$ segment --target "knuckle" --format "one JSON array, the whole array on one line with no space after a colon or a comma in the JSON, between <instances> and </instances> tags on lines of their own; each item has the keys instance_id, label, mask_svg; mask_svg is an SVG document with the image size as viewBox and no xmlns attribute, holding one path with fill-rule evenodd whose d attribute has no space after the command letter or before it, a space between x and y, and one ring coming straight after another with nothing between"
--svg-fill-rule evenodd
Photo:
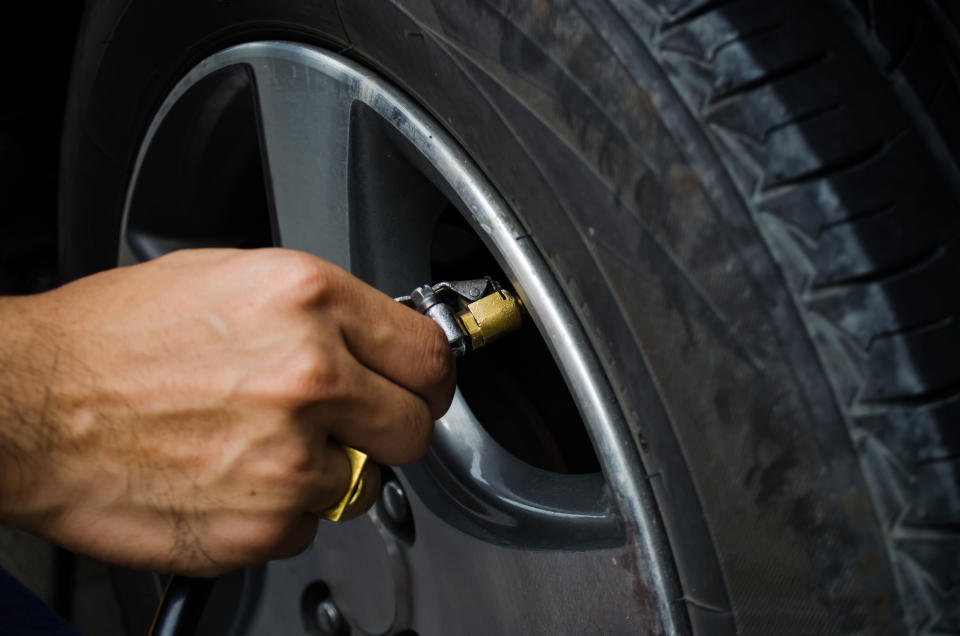
<instances>
[{"instance_id":1,"label":"knuckle","mask_svg":"<svg viewBox=\"0 0 960 636\"><path fill-rule=\"evenodd\" d=\"M345 388L342 374L336 363L327 355L320 351L304 351L297 362L293 364L288 381L288 392L295 401L306 402L311 402L323 399L332 399L342 394Z\"/></svg>"},{"instance_id":2,"label":"knuckle","mask_svg":"<svg viewBox=\"0 0 960 636\"><path fill-rule=\"evenodd\" d=\"M312 543L316 534L318 520L315 516L302 515L287 527L285 532L273 546L272 558L281 559L293 557L305 551Z\"/></svg>"},{"instance_id":3,"label":"knuckle","mask_svg":"<svg viewBox=\"0 0 960 636\"><path fill-rule=\"evenodd\" d=\"M302 302L311 304L320 303L335 295L339 284L338 270L327 263L308 254L290 251L287 255L287 261L282 266L283 281L287 288L294 298Z\"/></svg>"},{"instance_id":4,"label":"knuckle","mask_svg":"<svg viewBox=\"0 0 960 636\"><path fill-rule=\"evenodd\" d=\"M289 442L283 445L282 449L277 459L277 474L283 481L290 482L290 486L295 489L299 486L298 482L302 474L309 473L314 463L314 454L309 443L298 436L292 437Z\"/></svg>"},{"instance_id":5,"label":"knuckle","mask_svg":"<svg viewBox=\"0 0 960 636\"><path fill-rule=\"evenodd\" d=\"M307 487L304 482L309 479L315 461L312 446L298 435L287 434L273 438L263 450L250 476L252 485L257 485L267 491L280 491L295 494Z\"/></svg>"},{"instance_id":6,"label":"knuckle","mask_svg":"<svg viewBox=\"0 0 960 636\"><path fill-rule=\"evenodd\" d=\"M316 518L301 511L290 510L250 519L235 528L234 540L231 546L231 553L237 555L236 560L245 564L257 563L279 558L286 558L298 554L307 548L313 540L317 525Z\"/></svg>"},{"instance_id":7,"label":"knuckle","mask_svg":"<svg viewBox=\"0 0 960 636\"><path fill-rule=\"evenodd\" d=\"M249 556L250 560L260 561L267 560L273 557L286 538L289 533L288 526L289 522L284 519L268 519L250 523L239 538L235 547L238 551Z\"/></svg>"},{"instance_id":8,"label":"knuckle","mask_svg":"<svg viewBox=\"0 0 960 636\"><path fill-rule=\"evenodd\" d=\"M270 282L267 288L272 299L280 298L307 304L324 298L337 283L341 270L327 262L308 253L282 248L264 248L256 250L244 250L237 258L242 260L249 272L259 278Z\"/></svg>"}]
</instances>

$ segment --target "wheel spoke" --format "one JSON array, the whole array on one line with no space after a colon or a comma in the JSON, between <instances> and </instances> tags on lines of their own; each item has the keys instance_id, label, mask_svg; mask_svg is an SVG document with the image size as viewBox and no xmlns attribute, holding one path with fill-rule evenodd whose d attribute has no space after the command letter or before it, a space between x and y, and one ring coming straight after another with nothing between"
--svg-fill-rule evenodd
<instances>
[{"instance_id":1,"label":"wheel spoke","mask_svg":"<svg viewBox=\"0 0 960 636\"><path fill-rule=\"evenodd\" d=\"M347 177L350 105L353 100L340 90L336 81L295 59L266 57L250 64L254 74L260 121L261 144L265 154L268 189L275 214L278 244L312 253L350 270L349 209Z\"/></svg>"}]
</instances>

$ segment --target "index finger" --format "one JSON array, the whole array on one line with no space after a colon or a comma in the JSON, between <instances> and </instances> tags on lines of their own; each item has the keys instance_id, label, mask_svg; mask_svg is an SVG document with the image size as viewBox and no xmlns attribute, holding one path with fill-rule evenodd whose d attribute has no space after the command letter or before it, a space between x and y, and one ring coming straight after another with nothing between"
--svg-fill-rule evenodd
<instances>
[{"instance_id":1,"label":"index finger","mask_svg":"<svg viewBox=\"0 0 960 636\"><path fill-rule=\"evenodd\" d=\"M453 355L443 330L433 320L397 302L388 296L349 274L343 289L343 302L337 303L337 317L346 346L357 360L366 367L423 398L427 403L434 418L439 418L450 405L456 382L456 367Z\"/></svg>"}]
</instances>

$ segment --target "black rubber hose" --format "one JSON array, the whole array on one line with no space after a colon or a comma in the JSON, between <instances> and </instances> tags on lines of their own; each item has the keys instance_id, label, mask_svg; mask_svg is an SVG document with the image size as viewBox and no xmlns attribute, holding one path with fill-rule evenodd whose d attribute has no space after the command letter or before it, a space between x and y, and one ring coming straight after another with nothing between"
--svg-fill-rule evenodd
<instances>
[{"instance_id":1,"label":"black rubber hose","mask_svg":"<svg viewBox=\"0 0 960 636\"><path fill-rule=\"evenodd\" d=\"M194 636L209 595L217 579L213 578L194 578L174 575L169 580L162 597L149 632L150 636Z\"/></svg>"}]
</instances>

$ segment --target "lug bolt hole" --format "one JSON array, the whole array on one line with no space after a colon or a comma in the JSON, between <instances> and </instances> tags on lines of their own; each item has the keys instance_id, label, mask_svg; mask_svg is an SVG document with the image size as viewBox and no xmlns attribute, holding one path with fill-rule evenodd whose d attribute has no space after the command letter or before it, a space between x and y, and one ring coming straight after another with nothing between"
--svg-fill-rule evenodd
<instances>
[{"instance_id":1,"label":"lug bolt hole","mask_svg":"<svg viewBox=\"0 0 960 636\"><path fill-rule=\"evenodd\" d=\"M305 631L312 636L349 636L351 631L349 624L337 607L332 597L329 587L323 581L314 581L305 588L301 598L301 618Z\"/></svg>"}]
</instances>

